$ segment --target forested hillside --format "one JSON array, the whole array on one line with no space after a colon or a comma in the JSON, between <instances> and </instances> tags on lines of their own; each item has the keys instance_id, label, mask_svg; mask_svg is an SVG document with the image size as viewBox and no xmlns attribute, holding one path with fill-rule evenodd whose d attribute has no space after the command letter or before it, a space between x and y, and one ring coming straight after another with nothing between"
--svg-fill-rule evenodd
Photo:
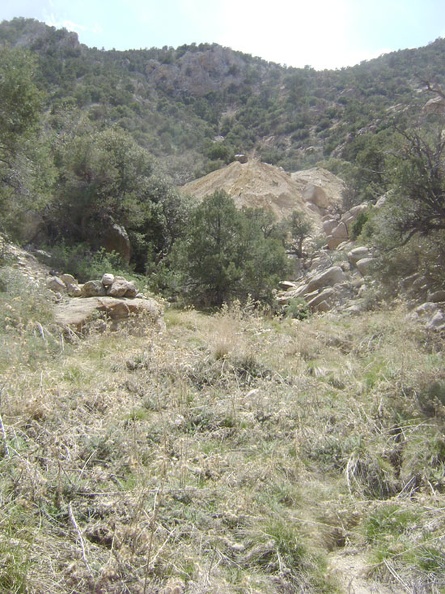
<instances>
[{"instance_id":1,"label":"forested hillside","mask_svg":"<svg viewBox=\"0 0 445 594\"><path fill-rule=\"evenodd\" d=\"M114 124L131 134L138 144L162 159L166 169L179 184L232 160L234 153L255 152L260 159L292 171L308 167L319 161L334 158L352 161L357 157L365 159L365 154L385 142L395 118L403 113L409 121L416 117L419 109L429 98L425 93L425 81L441 84L445 78L445 40L439 39L424 48L394 52L350 68L316 71L309 66L302 69L277 65L215 44L207 44L128 51L106 51L81 45L75 34L26 19L16 19L0 24L0 41L13 47L28 48L37 58L36 82L45 93L45 106L50 112L49 124L56 131L67 129L79 109L96 130Z\"/></svg>"},{"instance_id":2,"label":"forested hillside","mask_svg":"<svg viewBox=\"0 0 445 594\"><path fill-rule=\"evenodd\" d=\"M103 248L109 251L120 241L118 255L138 273L156 272L157 287L176 284L165 276L172 268L174 243L185 235L192 205L175 187L230 163L240 152L292 172L319 164L345 180L344 209L365 201L372 203L385 194L399 196L387 219L393 222L382 234L380 223L363 227L369 236L382 235L376 242L386 246L395 229L402 244L414 233L428 236L443 229L442 201L443 170L431 161L442 159L443 85L445 78L445 40L439 39L424 48L394 52L348 69L316 71L309 66L301 69L275 64L213 44L207 44L126 51L107 51L80 44L76 34L29 19L18 18L0 24L1 78L1 200L3 230L21 242L56 248L67 262L67 251L79 250L71 260L83 259ZM438 174L428 188L418 188L425 169ZM429 100L438 100L428 112L423 108ZM112 235L123 235L113 242Z\"/></svg>"}]
</instances>

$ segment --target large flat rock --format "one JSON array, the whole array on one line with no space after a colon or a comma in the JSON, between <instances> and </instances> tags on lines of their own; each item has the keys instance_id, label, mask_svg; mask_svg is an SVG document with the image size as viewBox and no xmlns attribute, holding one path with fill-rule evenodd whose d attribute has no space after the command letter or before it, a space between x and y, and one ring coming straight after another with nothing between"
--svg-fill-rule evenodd
<instances>
[{"instance_id":1,"label":"large flat rock","mask_svg":"<svg viewBox=\"0 0 445 594\"><path fill-rule=\"evenodd\" d=\"M79 331L95 317L98 313L103 315L114 322L119 322L127 319L133 316L144 316L149 318L153 323L153 325L159 328L163 326L163 313L161 305L153 299L145 298L115 298L108 296L101 297L71 298L56 305L55 308L55 321L62 325L72 327Z\"/></svg>"}]
</instances>

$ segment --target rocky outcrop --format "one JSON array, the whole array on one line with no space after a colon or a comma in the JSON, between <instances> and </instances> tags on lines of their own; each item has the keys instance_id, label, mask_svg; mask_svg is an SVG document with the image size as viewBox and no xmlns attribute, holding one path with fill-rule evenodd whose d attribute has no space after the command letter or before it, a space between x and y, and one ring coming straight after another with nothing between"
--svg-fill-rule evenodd
<instances>
[{"instance_id":1,"label":"rocky outcrop","mask_svg":"<svg viewBox=\"0 0 445 594\"><path fill-rule=\"evenodd\" d=\"M351 230L352 226L357 220L361 214L366 212L371 207L366 202L365 204L357 205L348 210L340 218L329 214L324 216L322 222L323 230L327 236L327 245L330 250L334 250L342 243L349 240L351 236Z\"/></svg>"},{"instance_id":2,"label":"rocky outcrop","mask_svg":"<svg viewBox=\"0 0 445 594\"><path fill-rule=\"evenodd\" d=\"M78 332L82 332L87 328L99 317L104 328L108 319L111 323L111 328L115 329L120 322L137 317L147 320L158 329L163 329L164 325L162 307L156 300L146 297L139 293L134 283L122 277L107 273L99 280L92 280L80 285L72 275L48 276L47 287L57 295L58 302L55 306L55 322L70 327Z\"/></svg>"},{"instance_id":3,"label":"rocky outcrop","mask_svg":"<svg viewBox=\"0 0 445 594\"><path fill-rule=\"evenodd\" d=\"M318 267L306 278L294 283L284 282L280 284L282 290L278 295L278 303L285 308L292 300L297 298L304 299L311 311L319 313L328 311L338 306L343 305L356 296L359 289L362 284L362 280L356 278L350 274L346 274L341 266L331 266L323 269L323 263L319 263Z\"/></svg>"},{"instance_id":4,"label":"rocky outcrop","mask_svg":"<svg viewBox=\"0 0 445 594\"><path fill-rule=\"evenodd\" d=\"M409 317L422 323L427 330L439 332L440 331L445 331L445 298L442 303L430 302L426 302L415 308L409 315Z\"/></svg>"},{"instance_id":5,"label":"rocky outcrop","mask_svg":"<svg viewBox=\"0 0 445 594\"><path fill-rule=\"evenodd\" d=\"M55 308L55 319L56 323L69 327L77 332L84 332L95 322L95 328L104 329L108 319L112 329L116 329L120 323L136 317L142 320L146 320L158 330L164 330L163 312L162 307L156 300L149 298L136 298L132 299L122 298L118 299L108 296L101 297L72 298L57 304ZM100 317L100 324L97 324L98 316Z\"/></svg>"},{"instance_id":6,"label":"rocky outcrop","mask_svg":"<svg viewBox=\"0 0 445 594\"><path fill-rule=\"evenodd\" d=\"M250 159L244 163L236 161L225 167L184 185L180 190L185 194L189 194L200 200L210 195L217 190L224 190L231 196L238 207L264 208L273 212L279 220L289 217L295 209L306 213L312 220L320 222L320 217L326 213L328 209L335 208L341 203L343 190L345 186L342 180L326 170L318 167L300 172L289 174L280 168L254 159Z\"/></svg>"}]
</instances>

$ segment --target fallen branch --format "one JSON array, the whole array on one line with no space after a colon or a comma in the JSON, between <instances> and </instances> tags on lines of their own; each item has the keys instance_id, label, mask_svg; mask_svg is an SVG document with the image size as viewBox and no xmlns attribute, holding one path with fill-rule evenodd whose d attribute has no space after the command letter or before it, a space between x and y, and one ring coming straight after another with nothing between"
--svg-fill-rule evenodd
<instances>
[{"instance_id":1,"label":"fallen branch","mask_svg":"<svg viewBox=\"0 0 445 594\"><path fill-rule=\"evenodd\" d=\"M81 531L77 523L72 509L71 501L68 506L69 514L70 519L73 526L77 533L80 543L82 554L82 558L87 568L90 575L93 575L92 571L89 565L86 555L85 544L82 535Z\"/></svg>"}]
</instances>

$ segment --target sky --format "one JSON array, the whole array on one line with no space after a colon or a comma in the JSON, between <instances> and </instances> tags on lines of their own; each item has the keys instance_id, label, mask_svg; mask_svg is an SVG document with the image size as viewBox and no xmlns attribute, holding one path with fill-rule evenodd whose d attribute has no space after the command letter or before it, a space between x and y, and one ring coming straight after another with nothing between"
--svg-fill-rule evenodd
<instances>
[{"instance_id":1,"label":"sky","mask_svg":"<svg viewBox=\"0 0 445 594\"><path fill-rule=\"evenodd\" d=\"M0 21L20 17L33 18L59 28L63 27L78 33L80 41L90 47L122 50L169 46L176 47L184 44L215 43L284 65L299 67L310 66L318 70L348 67L391 51L424 46L440 37L445 37L445 0L113 0L0 0Z\"/></svg>"}]
</instances>

